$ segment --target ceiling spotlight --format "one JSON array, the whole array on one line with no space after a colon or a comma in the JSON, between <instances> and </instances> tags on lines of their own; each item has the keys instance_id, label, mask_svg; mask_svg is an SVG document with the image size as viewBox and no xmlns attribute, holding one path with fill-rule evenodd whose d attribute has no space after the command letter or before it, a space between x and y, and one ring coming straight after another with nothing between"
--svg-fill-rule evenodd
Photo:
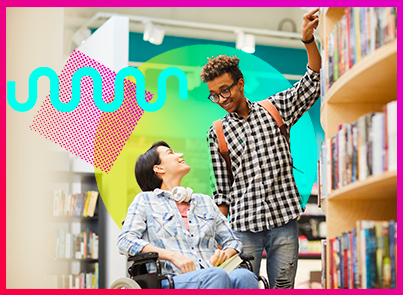
<instances>
[{"instance_id":1,"label":"ceiling spotlight","mask_svg":"<svg viewBox=\"0 0 403 295\"><path fill-rule=\"evenodd\" d=\"M246 52L249 53L254 53L255 51L255 36L251 34L246 34L243 46L241 50Z\"/></svg>"},{"instance_id":2,"label":"ceiling spotlight","mask_svg":"<svg viewBox=\"0 0 403 295\"><path fill-rule=\"evenodd\" d=\"M145 22L145 24L143 38L144 41L148 41L152 32L154 26L152 22L150 21L149 21Z\"/></svg>"},{"instance_id":3,"label":"ceiling spotlight","mask_svg":"<svg viewBox=\"0 0 403 295\"><path fill-rule=\"evenodd\" d=\"M82 30L77 32L73 35L73 39L74 43L78 46L84 43L89 36L91 35L91 31L87 28L86 28Z\"/></svg>"},{"instance_id":4,"label":"ceiling spotlight","mask_svg":"<svg viewBox=\"0 0 403 295\"><path fill-rule=\"evenodd\" d=\"M255 36L251 34L245 34L245 33L241 31L237 33L236 48L246 52L249 53L254 53L255 51Z\"/></svg>"},{"instance_id":5,"label":"ceiling spotlight","mask_svg":"<svg viewBox=\"0 0 403 295\"><path fill-rule=\"evenodd\" d=\"M154 25L156 26L153 26L149 39L149 42L154 44L159 45L162 43L165 33L165 29L164 27L159 25Z\"/></svg>"}]
</instances>

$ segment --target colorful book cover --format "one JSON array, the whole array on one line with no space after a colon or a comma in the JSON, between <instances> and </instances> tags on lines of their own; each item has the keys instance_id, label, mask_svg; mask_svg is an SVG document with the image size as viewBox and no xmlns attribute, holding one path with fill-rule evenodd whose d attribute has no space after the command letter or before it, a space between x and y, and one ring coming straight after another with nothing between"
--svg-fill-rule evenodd
<instances>
[{"instance_id":1,"label":"colorful book cover","mask_svg":"<svg viewBox=\"0 0 403 295\"><path fill-rule=\"evenodd\" d=\"M377 282L376 259L376 248L377 246L375 234L375 230L374 226L369 228L365 228L366 244L366 253L367 275L367 288L370 289L374 289L378 286L376 284Z\"/></svg>"},{"instance_id":2,"label":"colorful book cover","mask_svg":"<svg viewBox=\"0 0 403 295\"><path fill-rule=\"evenodd\" d=\"M348 233L344 232L341 237L342 247L342 256L343 264L342 269L343 273L342 278L343 276L342 288L347 289L348 289L350 284L349 281L350 280L349 275L349 271L350 261L349 252Z\"/></svg>"},{"instance_id":3,"label":"colorful book cover","mask_svg":"<svg viewBox=\"0 0 403 295\"><path fill-rule=\"evenodd\" d=\"M391 267L391 275L390 288L392 289L396 289L397 285L396 276L396 260L397 262L395 248L396 250L395 235L395 229L396 221L390 221L389 226L389 251Z\"/></svg>"},{"instance_id":4,"label":"colorful book cover","mask_svg":"<svg viewBox=\"0 0 403 295\"><path fill-rule=\"evenodd\" d=\"M336 236L333 240L332 262L333 264L332 263L333 276L332 274L333 282L333 289L338 289L340 285L339 281L340 279L339 269L340 263L340 255L339 257L340 247L339 241Z\"/></svg>"},{"instance_id":5,"label":"colorful book cover","mask_svg":"<svg viewBox=\"0 0 403 295\"><path fill-rule=\"evenodd\" d=\"M81 205L81 209L80 216L86 216L84 215L85 205L87 201L87 195L89 194L85 193L81 193L83 194L83 200Z\"/></svg>"},{"instance_id":6,"label":"colorful book cover","mask_svg":"<svg viewBox=\"0 0 403 295\"><path fill-rule=\"evenodd\" d=\"M339 76L339 51L338 46L339 48L338 29L337 24L335 24L334 27L333 32L334 30L333 36L334 40L333 47L334 52L333 57L334 74L334 82L337 81L337 80Z\"/></svg>"},{"instance_id":7,"label":"colorful book cover","mask_svg":"<svg viewBox=\"0 0 403 295\"><path fill-rule=\"evenodd\" d=\"M351 125L352 133L352 168L351 166L352 173L351 171L352 177L352 182L353 182L357 181L358 177L358 159L359 155L358 148L358 133L357 124L356 122Z\"/></svg>"},{"instance_id":8,"label":"colorful book cover","mask_svg":"<svg viewBox=\"0 0 403 295\"><path fill-rule=\"evenodd\" d=\"M356 35L355 16L355 9L353 8L349 8L350 15L349 19L350 23L350 32L349 36L350 44L350 49L349 68L351 68L356 62L356 50L357 52L356 43Z\"/></svg>"},{"instance_id":9,"label":"colorful book cover","mask_svg":"<svg viewBox=\"0 0 403 295\"><path fill-rule=\"evenodd\" d=\"M350 68L351 68L352 64L351 59L351 31L350 12L351 8L350 7L346 7L345 9L346 25L345 23L346 35L346 48L347 48L345 57L345 61L346 67L345 65L346 70Z\"/></svg>"},{"instance_id":10,"label":"colorful book cover","mask_svg":"<svg viewBox=\"0 0 403 295\"><path fill-rule=\"evenodd\" d=\"M359 11L359 7L354 7L354 19L356 38L356 60L357 64L361 59L361 39L360 22Z\"/></svg>"},{"instance_id":11,"label":"colorful book cover","mask_svg":"<svg viewBox=\"0 0 403 295\"><path fill-rule=\"evenodd\" d=\"M365 57L367 54L367 38L366 11L366 7L359 7L360 27L360 31L361 51L361 57Z\"/></svg>"},{"instance_id":12,"label":"colorful book cover","mask_svg":"<svg viewBox=\"0 0 403 295\"><path fill-rule=\"evenodd\" d=\"M337 135L335 135L332 139L332 174L331 172L332 178L332 190L336 190L337 188L337 161L338 163L337 152L336 141Z\"/></svg>"}]
</instances>

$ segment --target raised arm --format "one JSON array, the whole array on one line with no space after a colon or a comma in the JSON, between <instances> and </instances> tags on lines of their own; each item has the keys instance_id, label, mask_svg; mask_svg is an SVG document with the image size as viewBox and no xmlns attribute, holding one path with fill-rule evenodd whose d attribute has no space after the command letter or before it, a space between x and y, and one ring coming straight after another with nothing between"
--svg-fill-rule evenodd
<instances>
[{"instance_id":1,"label":"raised arm","mask_svg":"<svg viewBox=\"0 0 403 295\"><path fill-rule=\"evenodd\" d=\"M318 8L308 13L303 16L302 31L302 40L306 42L312 39L313 37L314 30L318 27L319 19L318 15L314 15L320 10ZM314 41L310 43L305 45L307 51L308 59L308 64L309 68L316 72L319 72L321 67L321 57L315 41Z\"/></svg>"}]
</instances>

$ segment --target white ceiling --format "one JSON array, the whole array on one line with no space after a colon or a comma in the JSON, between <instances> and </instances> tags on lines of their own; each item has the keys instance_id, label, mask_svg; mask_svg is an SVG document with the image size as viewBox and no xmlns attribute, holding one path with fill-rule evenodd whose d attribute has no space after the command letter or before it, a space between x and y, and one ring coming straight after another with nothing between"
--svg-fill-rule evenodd
<instances>
[{"instance_id":1,"label":"white ceiling","mask_svg":"<svg viewBox=\"0 0 403 295\"><path fill-rule=\"evenodd\" d=\"M287 7L285 8L277 7L273 8L265 7L259 7L255 8L247 7L201 7L195 8L173 7L160 8L128 7L112 8L76 7L64 8L65 40L65 55L69 55L74 46L71 42L71 36L97 12L108 12L140 16L146 16L172 20L179 20L195 22L261 29L271 30L275 31L280 30L290 32L294 31L291 22L295 22L296 32L301 33L302 15L312 8ZM236 38L236 34L225 32L219 32L185 28L171 27L166 27L166 35L197 38L215 40L230 41L235 42ZM299 40L295 40L265 36L256 36L256 43L264 45L278 46L296 48L304 48ZM130 22L130 31L135 32L143 32L144 28L143 24ZM92 23L94 24L90 27L99 27L106 19ZM279 27L282 21L284 22L283 27Z\"/></svg>"}]
</instances>

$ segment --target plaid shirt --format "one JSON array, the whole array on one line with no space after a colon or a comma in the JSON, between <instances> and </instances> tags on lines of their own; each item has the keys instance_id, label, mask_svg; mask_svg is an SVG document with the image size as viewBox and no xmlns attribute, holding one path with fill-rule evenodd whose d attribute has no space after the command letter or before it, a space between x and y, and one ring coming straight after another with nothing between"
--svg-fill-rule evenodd
<instances>
[{"instance_id":1,"label":"plaid shirt","mask_svg":"<svg viewBox=\"0 0 403 295\"><path fill-rule=\"evenodd\" d=\"M230 247L240 252L243 244L234 236L229 223L209 196L198 194L193 194L190 201L190 206L187 215L189 227L189 232L174 200L170 198L167 191L157 189L152 192L143 192L136 196L130 206L121 232L118 238L118 245L119 253L126 255L134 255L140 252L148 244L179 253L194 261L196 269L213 267L209 260L217 248L216 241L226 249ZM181 274L181 270L170 262L161 262L163 274ZM151 273L156 271L154 264L149 264L148 269Z\"/></svg>"},{"instance_id":2,"label":"plaid shirt","mask_svg":"<svg viewBox=\"0 0 403 295\"><path fill-rule=\"evenodd\" d=\"M280 227L301 214L300 196L294 179L291 155L285 139L282 135L276 122L266 110L255 102L246 100L250 110L247 119L243 118L236 113L227 113L222 120L224 134L228 147L235 182L231 184L225 160L220 153L214 125L211 126L207 135L212 163L212 172L210 177L214 200L217 205L224 204L229 205L229 215L233 229L237 231L246 231L259 232L265 229ZM273 105L277 108L288 130L295 124L298 120L316 101L320 95L320 75L307 67L307 71L303 78L292 87L268 98Z\"/></svg>"}]
</instances>

